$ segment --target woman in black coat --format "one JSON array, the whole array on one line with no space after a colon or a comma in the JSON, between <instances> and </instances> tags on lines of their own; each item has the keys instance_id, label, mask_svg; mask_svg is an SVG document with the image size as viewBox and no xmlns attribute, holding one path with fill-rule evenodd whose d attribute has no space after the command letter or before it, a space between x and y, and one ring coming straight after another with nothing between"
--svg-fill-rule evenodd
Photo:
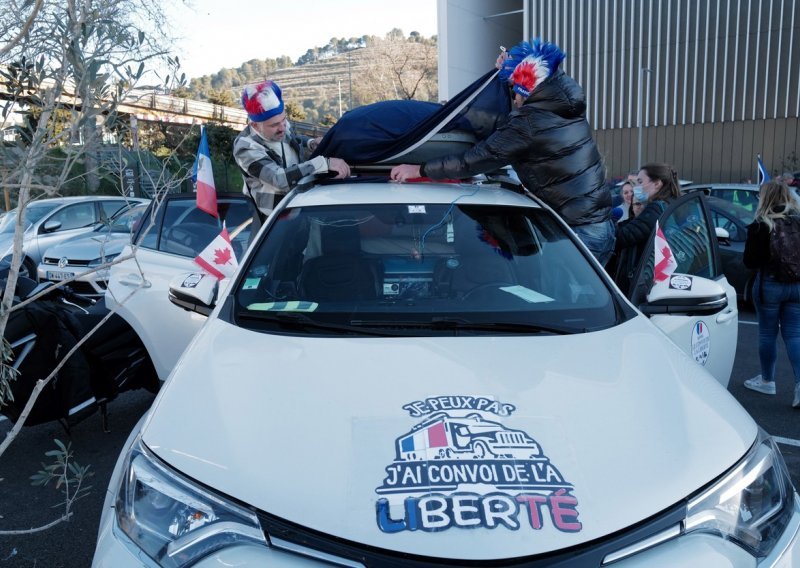
<instances>
[{"instance_id":1,"label":"woman in black coat","mask_svg":"<svg viewBox=\"0 0 800 568\"><path fill-rule=\"evenodd\" d=\"M639 263L644 248L655 229L655 225L669 202L679 197L681 193L677 175L671 165L660 163L649 163L641 167L638 176L638 186L647 198L646 207L633 218L617 225L615 246L616 262L614 274L615 281L622 291L627 295L634 271Z\"/></svg>"}]
</instances>

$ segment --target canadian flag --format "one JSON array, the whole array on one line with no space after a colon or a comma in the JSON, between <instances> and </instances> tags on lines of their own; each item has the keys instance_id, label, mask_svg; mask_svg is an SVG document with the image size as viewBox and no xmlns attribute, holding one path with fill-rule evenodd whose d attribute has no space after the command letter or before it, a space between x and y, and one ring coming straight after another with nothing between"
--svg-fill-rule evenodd
<instances>
[{"instance_id":1,"label":"canadian flag","mask_svg":"<svg viewBox=\"0 0 800 568\"><path fill-rule=\"evenodd\" d=\"M231 240L227 228L223 226L221 233L211 241L209 245L195 257L194 261L212 275L221 280L221 279L232 276L238 266L237 260L231 245Z\"/></svg>"},{"instance_id":2,"label":"canadian flag","mask_svg":"<svg viewBox=\"0 0 800 568\"><path fill-rule=\"evenodd\" d=\"M656 235L654 241L655 252L654 281L658 282L666 280L677 268L677 262L667 241L657 221L656 222Z\"/></svg>"}]
</instances>

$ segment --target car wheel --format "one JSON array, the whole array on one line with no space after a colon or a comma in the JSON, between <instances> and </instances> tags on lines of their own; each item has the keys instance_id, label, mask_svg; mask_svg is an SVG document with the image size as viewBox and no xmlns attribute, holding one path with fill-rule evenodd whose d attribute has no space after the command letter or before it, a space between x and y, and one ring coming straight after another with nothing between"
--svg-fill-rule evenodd
<instances>
[{"instance_id":1,"label":"car wheel","mask_svg":"<svg viewBox=\"0 0 800 568\"><path fill-rule=\"evenodd\" d=\"M33 263L30 259L26 257L23 261L20 267L19 272L19 277L23 277L28 278L38 283L38 280L36 268Z\"/></svg>"}]
</instances>

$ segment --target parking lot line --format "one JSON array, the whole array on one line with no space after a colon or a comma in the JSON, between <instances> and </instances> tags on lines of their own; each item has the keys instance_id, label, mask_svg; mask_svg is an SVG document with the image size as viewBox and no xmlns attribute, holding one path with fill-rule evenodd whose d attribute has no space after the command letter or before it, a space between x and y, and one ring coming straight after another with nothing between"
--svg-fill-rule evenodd
<instances>
[{"instance_id":1,"label":"parking lot line","mask_svg":"<svg viewBox=\"0 0 800 568\"><path fill-rule=\"evenodd\" d=\"M791 446L800 447L800 440L791 439L789 438L785 438L778 436L771 436L777 443Z\"/></svg>"}]
</instances>

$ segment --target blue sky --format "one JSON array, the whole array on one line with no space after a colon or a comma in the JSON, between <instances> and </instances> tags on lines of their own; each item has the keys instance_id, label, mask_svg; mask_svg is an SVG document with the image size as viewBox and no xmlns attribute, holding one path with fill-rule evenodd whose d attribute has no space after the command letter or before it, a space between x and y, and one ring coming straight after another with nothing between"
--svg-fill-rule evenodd
<instances>
[{"instance_id":1,"label":"blue sky","mask_svg":"<svg viewBox=\"0 0 800 568\"><path fill-rule=\"evenodd\" d=\"M394 27L399 28L407 35L414 30L427 37L436 34L436 0L403 0L397 1L369 0L191 0L191 7L173 7L168 10L177 27L172 31L181 38L175 49L188 79L214 73L223 67L233 68L250 59L275 58L285 54L295 60L312 47L325 45L333 37L359 37L363 35L383 36Z\"/></svg>"}]
</instances>

